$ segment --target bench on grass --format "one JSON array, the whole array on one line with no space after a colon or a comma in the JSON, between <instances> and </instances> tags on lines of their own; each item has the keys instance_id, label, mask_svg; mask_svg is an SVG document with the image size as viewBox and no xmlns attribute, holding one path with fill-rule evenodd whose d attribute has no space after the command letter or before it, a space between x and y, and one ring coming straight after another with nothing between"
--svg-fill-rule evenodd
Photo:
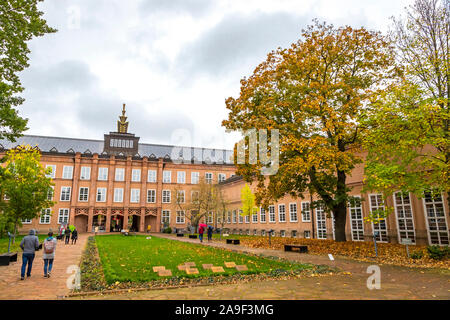
<instances>
[{"instance_id":1,"label":"bench on grass","mask_svg":"<svg viewBox=\"0 0 450 320\"><path fill-rule=\"evenodd\" d=\"M240 240L238 239L226 239L226 243L229 244L239 245L240 244Z\"/></svg>"},{"instance_id":2,"label":"bench on grass","mask_svg":"<svg viewBox=\"0 0 450 320\"><path fill-rule=\"evenodd\" d=\"M189 238L192 239L197 239L197 235L191 235L193 234L189 235Z\"/></svg>"},{"instance_id":3,"label":"bench on grass","mask_svg":"<svg viewBox=\"0 0 450 320\"><path fill-rule=\"evenodd\" d=\"M177 237L184 237L184 234L182 233L176 233Z\"/></svg>"},{"instance_id":4,"label":"bench on grass","mask_svg":"<svg viewBox=\"0 0 450 320\"><path fill-rule=\"evenodd\" d=\"M308 251L308 247L304 245L289 244L285 244L284 247L284 251L295 251L292 249L298 249L298 252L301 253L307 253Z\"/></svg>"}]
</instances>

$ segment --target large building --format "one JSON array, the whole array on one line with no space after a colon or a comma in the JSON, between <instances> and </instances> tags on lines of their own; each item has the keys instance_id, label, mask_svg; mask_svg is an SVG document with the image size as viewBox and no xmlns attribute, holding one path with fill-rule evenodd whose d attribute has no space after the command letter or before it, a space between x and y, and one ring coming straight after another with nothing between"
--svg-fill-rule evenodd
<instances>
[{"instance_id":1,"label":"large building","mask_svg":"<svg viewBox=\"0 0 450 320\"><path fill-rule=\"evenodd\" d=\"M23 221L22 233L34 228L44 234L50 229L56 230L62 224L73 224L81 232L90 232L97 227L99 231L113 232L128 229L143 232L151 225L151 231L160 231L163 221L167 221L172 228L185 228L188 222L184 212L176 208L174 191L184 194L186 201L190 201L191 191L201 178L214 182L223 181L234 174L235 168L231 159L233 151L140 143L140 139L133 134L128 133L128 124L124 105L123 110L117 125L117 132L106 133L103 140L95 140L25 135L13 143L6 140L0 140L0 156L4 155L5 150L14 148L19 145L29 145L38 147L42 154L41 161L44 167L51 167L54 186L53 199L56 203L54 207L46 209L37 220Z\"/></svg>"}]
</instances>

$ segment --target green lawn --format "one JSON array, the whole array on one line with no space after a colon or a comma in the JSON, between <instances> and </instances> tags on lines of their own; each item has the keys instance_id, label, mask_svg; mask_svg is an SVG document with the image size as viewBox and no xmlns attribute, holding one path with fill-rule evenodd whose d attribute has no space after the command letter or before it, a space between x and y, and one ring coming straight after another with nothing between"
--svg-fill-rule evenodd
<instances>
[{"instance_id":1,"label":"green lawn","mask_svg":"<svg viewBox=\"0 0 450 320\"><path fill-rule=\"evenodd\" d=\"M15 243L14 245L11 241L11 252L22 252L22 251L19 246L19 245L21 241L25 235L18 235L20 236L16 236ZM7 253L8 248L8 244L9 240L7 236L6 238L0 238L0 254ZM42 241L48 236L43 234L42 235L38 235L39 241L40 243L44 242Z\"/></svg>"},{"instance_id":2,"label":"green lawn","mask_svg":"<svg viewBox=\"0 0 450 320\"><path fill-rule=\"evenodd\" d=\"M209 247L198 244L193 244L151 236L151 239L146 239L147 236L135 236L125 237L121 235L103 235L95 237L106 281L111 284L117 281L122 282L144 282L162 279L153 270L153 266L164 266L172 271L172 277L185 278L207 277L219 275L231 275L239 272L234 268L225 268L224 262L232 261L239 265L245 264L249 270L240 273L246 274L265 273L274 273L282 271L299 271L311 268L313 266L263 258L237 253L222 249ZM200 274L194 275L187 275L185 271L178 270L177 266L186 262L195 262ZM224 267L225 273L214 273L210 270L204 270L201 264L211 264Z\"/></svg>"}]
</instances>

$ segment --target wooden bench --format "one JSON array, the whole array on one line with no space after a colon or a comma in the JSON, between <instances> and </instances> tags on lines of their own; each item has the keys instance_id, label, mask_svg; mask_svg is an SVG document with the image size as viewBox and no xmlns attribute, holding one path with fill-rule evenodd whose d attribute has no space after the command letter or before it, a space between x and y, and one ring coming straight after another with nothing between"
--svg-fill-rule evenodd
<instances>
[{"instance_id":1,"label":"wooden bench","mask_svg":"<svg viewBox=\"0 0 450 320\"><path fill-rule=\"evenodd\" d=\"M308 247L304 245L286 244L284 246L284 251L295 251L292 249L298 249L298 252L301 253L307 253L308 251Z\"/></svg>"},{"instance_id":2,"label":"wooden bench","mask_svg":"<svg viewBox=\"0 0 450 320\"><path fill-rule=\"evenodd\" d=\"M192 239L197 239L197 235L189 235L189 238Z\"/></svg>"},{"instance_id":3,"label":"wooden bench","mask_svg":"<svg viewBox=\"0 0 450 320\"><path fill-rule=\"evenodd\" d=\"M240 244L240 240L238 239L226 239L226 243L229 244L239 245Z\"/></svg>"},{"instance_id":4,"label":"wooden bench","mask_svg":"<svg viewBox=\"0 0 450 320\"><path fill-rule=\"evenodd\" d=\"M177 235L176 233L177 237L184 237L184 234L182 233L177 233Z\"/></svg>"}]
</instances>

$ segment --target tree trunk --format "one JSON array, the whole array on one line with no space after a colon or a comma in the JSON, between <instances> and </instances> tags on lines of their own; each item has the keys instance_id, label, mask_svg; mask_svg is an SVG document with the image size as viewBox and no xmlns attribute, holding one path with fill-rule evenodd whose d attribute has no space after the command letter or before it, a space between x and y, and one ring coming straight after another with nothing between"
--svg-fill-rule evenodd
<instances>
[{"instance_id":1,"label":"tree trunk","mask_svg":"<svg viewBox=\"0 0 450 320\"><path fill-rule=\"evenodd\" d=\"M346 222L346 203L344 202L335 206L333 210L334 217L335 223L334 227L335 229L335 240L338 242L345 242L346 240L345 228Z\"/></svg>"}]
</instances>

